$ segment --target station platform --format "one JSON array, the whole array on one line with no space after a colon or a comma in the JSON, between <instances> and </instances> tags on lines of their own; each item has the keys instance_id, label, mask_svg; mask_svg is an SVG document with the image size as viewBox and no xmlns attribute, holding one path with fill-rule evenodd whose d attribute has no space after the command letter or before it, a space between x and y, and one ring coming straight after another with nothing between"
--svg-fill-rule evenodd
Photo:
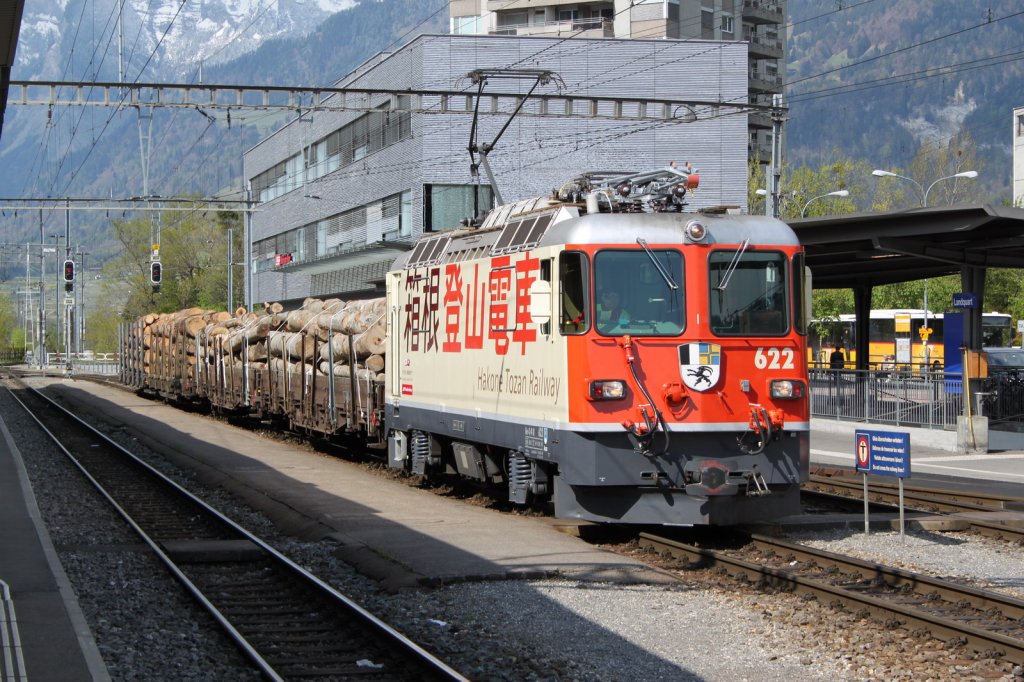
<instances>
[{"instance_id":1,"label":"station platform","mask_svg":"<svg viewBox=\"0 0 1024 682\"><path fill-rule=\"evenodd\" d=\"M812 465L855 469L855 448L854 435L857 430L868 430L907 433L910 439L910 480L944 482L951 487L983 489L992 493L1024 498L1024 450L1010 449L992 449L988 452L963 454L956 452L956 433L908 427L817 419L812 419L811 451L810 456Z\"/></svg>"},{"instance_id":2,"label":"station platform","mask_svg":"<svg viewBox=\"0 0 1024 682\"><path fill-rule=\"evenodd\" d=\"M110 680L107 670L41 519L21 455L4 422L0 417L0 548L0 644L0 679L21 682L63 682L69 680Z\"/></svg>"}]
</instances>

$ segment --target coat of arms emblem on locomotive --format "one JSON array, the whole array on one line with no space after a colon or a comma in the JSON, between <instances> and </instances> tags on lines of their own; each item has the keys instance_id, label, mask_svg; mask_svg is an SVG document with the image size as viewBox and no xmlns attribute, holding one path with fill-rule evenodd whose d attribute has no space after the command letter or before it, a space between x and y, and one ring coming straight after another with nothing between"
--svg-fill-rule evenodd
<instances>
[{"instance_id":1,"label":"coat of arms emblem on locomotive","mask_svg":"<svg viewBox=\"0 0 1024 682\"><path fill-rule=\"evenodd\" d=\"M721 348L719 344L703 342L694 342L678 346L679 354L680 374L685 385L697 391L705 391L714 387L719 382L721 363Z\"/></svg>"}]
</instances>

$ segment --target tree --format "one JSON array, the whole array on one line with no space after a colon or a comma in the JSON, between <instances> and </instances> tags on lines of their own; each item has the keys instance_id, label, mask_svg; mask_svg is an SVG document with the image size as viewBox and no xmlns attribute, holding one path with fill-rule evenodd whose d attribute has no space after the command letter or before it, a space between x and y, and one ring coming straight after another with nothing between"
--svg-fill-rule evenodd
<instances>
[{"instance_id":1,"label":"tree","mask_svg":"<svg viewBox=\"0 0 1024 682\"><path fill-rule=\"evenodd\" d=\"M784 194L787 200L783 202L783 218L791 218L810 217L852 213L856 211L858 198L864 196L865 186L864 179L870 171L866 172L867 163L860 161L856 161L846 156L837 148L833 153L831 162L815 170L803 165L791 172L784 186ZM838 190L845 190L851 193L849 197L827 197L823 196ZM806 205L806 212L802 215Z\"/></svg>"},{"instance_id":2,"label":"tree","mask_svg":"<svg viewBox=\"0 0 1024 682\"><path fill-rule=\"evenodd\" d=\"M147 217L112 221L111 230L121 249L103 268L103 303L92 311L86 326L88 343L97 349L116 345L117 325L108 324L110 320L130 321L151 312L171 312L192 306L225 310L230 306L227 300L227 230L233 227L234 254L241 254L243 237L240 214L232 212L207 212L202 204L197 204L189 211L159 213L156 224ZM159 292L150 283L150 267L154 245L158 245L163 274ZM233 265L235 282L241 287L241 268Z\"/></svg>"},{"instance_id":3,"label":"tree","mask_svg":"<svg viewBox=\"0 0 1024 682\"><path fill-rule=\"evenodd\" d=\"M4 293L0 293L0 348L24 350L24 332L22 327L18 323L15 307L8 295Z\"/></svg>"},{"instance_id":4,"label":"tree","mask_svg":"<svg viewBox=\"0 0 1024 682\"><path fill-rule=\"evenodd\" d=\"M981 171L984 165L977 153L977 146L967 129L963 129L947 142L934 140L924 142L910 164L910 173L922 183L927 194L927 205L932 206L948 205L981 202L983 195L982 184L971 178L951 178L935 182L943 178L967 171Z\"/></svg>"},{"instance_id":5,"label":"tree","mask_svg":"<svg viewBox=\"0 0 1024 682\"><path fill-rule=\"evenodd\" d=\"M811 333L818 338L820 345L834 345L847 342L843 337L839 315L852 313L854 305L852 291L848 289L818 289L813 292L812 313L814 319L811 325Z\"/></svg>"},{"instance_id":6,"label":"tree","mask_svg":"<svg viewBox=\"0 0 1024 682\"><path fill-rule=\"evenodd\" d=\"M817 169L808 168L805 164L793 170L785 163L782 168L781 181L780 217L784 220L800 218L802 209L810 200L837 190L848 190L851 196L845 198L831 197L814 201L807 206L807 217L851 213L857 210L858 198L866 195L867 185L864 179L871 174L866 162L856 161L845 156L840 150L835 149L830 164ZM753 159L749 164L748 201L752 213L764 213L764 202L771 199L756 193L766 187L766 176L767 168Z\"/></svg>"},{"instance_id":7,"label":"tree","mask_svg":"<svg viewBox=\"0 0 1024 682\"><path fill-rule=\"evenodd\" d=\"M833 151L833 160L827 166L814 170L804 165L792 170L784 164L781 176L781 218L785 220L798 219L806 204L808 216L817 216L850 213L856 210L858 198L866 194L866 178L871 174L866 162L851 160L838 149ZM823 339L840 339L838 315L853 312L852 292L845 290L820 290L813 291L812 314L815 319L812 332ZM762 213L766 198L756 194L757 190L765 187L765 167L753 161L750 165L748 189L748 205L754 207L756 212ZM843 188L850 192L850 196L821 198L808 204L812 199Z\"/></svg>"},{"instance_id":8,"label":"tree","mask_svg":"<svg viewBox=\"0 0 1024 682\"><path fill-rule=\"evenodd\" d=\"M983 195L983 186L974 179L950 177L966 171L981 171L984 165L977 153L977 147L969 132L963 130L947 141L939 140L928 140L923 143L906 169L894 169L889 172L909 178L912 182L900 177L879 177L871 209L878 211L890 211L924 206L926 196L928 206L948 205L981 202Z\"/></svg>"},{"instance_id":9,"label":"tree","mask_svg":"<svg viewBox=\"0 0 1024 682\"><path fill-rule=\"evenodd\" d=\"M908 308L923 308L926 288L928 293L928 309L934 312L944 312L951 308L953 294L961 290L958 275L948 275L948 276L931 278L926 280L914 280L875 287L872 291L872 309Z\"/></svg>"},{"instance_id":10,"label":"tree","mask_svg":"<svg viewBox=\"0 0 1024 682\"><path fill-rule=\"evenodd\" d=\"M989 268L986 275L986 284L984 306L984 311L996 311L1010 314L1015 319L1024 319L1024 273L1021 269Z\"/></svg>"},{"instance_id":11,"label":"tree","mask_svg":"<svg viewBox=\"0 0 1024 682\"><path fill-rule=\"evenodd\" d=\"M962 131L947 142L933 141L922 144L907 170L895 169L890 171L911 178L914 182L899 178L872 178L872 166L867 162L849 158L838 149L833 151L829 163L815 169L804 165L794 169L784 164L782 170L782 219L798 219L805 205L807 217L833 215L853 212L860 206L867 206L872 211L892 211L920 206L928 187L937 180L965 171L982 169L975 144L969 133ZM924 293L927 286L929 295L928 308L934 312L944 312L951 308L952 294L961 290L959 276L941 277L874 287L872 294L872 308L920 308L924 306ZM1017 270L989 269L984 306L986 310L997 310L1024 319L1024 274ZM814 333L824 340L835 338L838 331L838 315L854 313L852 291L816 289L813 293ZM928 205L978 202L982 194L982 186L970 178L950 178L936 183L928 195ZM753 162L750 166L748 200L752 212L763 213L764 198L755 191L765 186L765 167ZM850 197L819 199L808 204L809 200L839 189L849 190Z\"/></svg>"},{"instance_id":12,"label":"tree","mask_svg":"<svg viewBox=\"0 0 1024 682\"><path fill-rule=\"evenodd\" d=\"M117 351L118 327L122 320L119 302L105 297L94 307L88 317L83 338L84 347L99 353L109 353Z\"/></svg>"}]
</instances>

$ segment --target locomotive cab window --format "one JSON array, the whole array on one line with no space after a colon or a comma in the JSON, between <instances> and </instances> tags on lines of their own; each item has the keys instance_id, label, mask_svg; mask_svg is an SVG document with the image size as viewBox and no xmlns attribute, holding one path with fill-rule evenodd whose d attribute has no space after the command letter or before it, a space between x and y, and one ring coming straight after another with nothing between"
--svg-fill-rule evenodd
<instances>
[{"instance_id":1,"label":"locomotive cab window","mask_svg":"<svg viewBox=\"0 0 1024 682\"><path fill-rule=\"evenodd\" d=\"M595 304L593 314L598 333L611 336L626 335L676 336L682 332L684 325L683 258L678 250L646 249L640 250L604 250L596 255L594 265Z\"/></svg>"},{"instance_id":2,"label":"locomotive cab window","mask_svg":"<svg viewBox=\"0 0 1024 682\"><path fill-rule=\"evenodd\" d=\"M776 252L754 251L742 247L737 250L721 250L712 252L709 257L709 278L711 329L714 334L724 336L771 336L785 334L789 327L789 304L787 259L784 254Z\"/></svg>"},{"instance_id":3,"label":"locomotive cab window","mask_svg":"<svg viewBox=\"0 0 1024 682\"><path fill-rule=\"evenodd\" d=\"M562 334L571 335L584 333L589 327L589 320L586 314L588 307L586 297L589 285L588 263L584 254L577 252L565 252L560 255L559 262L559 287L560 295L559 309L560 329Z\"/></svg>"},{"instance_id":4,"label":"locomotive cab window","mask_svg":"<svg viewBox=\"0 0 1024 682\"><path fill-rule=\"evenodd\" d=\"M796 332L803 335L807 334L810 319L811 299L811 293L806 270L806 263L805 254L801 252L793 256L793 311L794 327Z\"/></svg>"}]
</instances>

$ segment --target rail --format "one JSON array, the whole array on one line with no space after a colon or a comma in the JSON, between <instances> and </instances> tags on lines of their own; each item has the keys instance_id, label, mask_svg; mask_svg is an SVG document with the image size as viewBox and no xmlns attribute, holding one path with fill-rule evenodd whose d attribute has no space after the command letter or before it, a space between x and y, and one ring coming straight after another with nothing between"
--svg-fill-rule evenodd
<instances>
[{"instance_id":1,"label":"rail","mask_svg":"<svg viewBox=\"0 0 1024 682\"><path fill-rule=\"evenodd\" d=\"M211 615L228 637L267 680L317 679L466 680L462 675L249 532L35 389L26 387L13 396L158 557L189 594Z\"/></svg>"},{"instance_id":2,"label":"rail","mask_svg":"<svg viewBox=\"0 0 1024 682\"><path fill-rule=\"evenodd\" d=\"M643 532L638 539L640 547L685 561L692 567L724 569L728 574L757 584L814 596L824 602L871 614L888 625L897 624L909 629L924 628L938 639L963 643L975 651L1003 657L1015 663L1024 663L1024 600L858 559L758 535L752 535L747 546L734 552L697 547Z\"/></svg>"}]
</instances>

